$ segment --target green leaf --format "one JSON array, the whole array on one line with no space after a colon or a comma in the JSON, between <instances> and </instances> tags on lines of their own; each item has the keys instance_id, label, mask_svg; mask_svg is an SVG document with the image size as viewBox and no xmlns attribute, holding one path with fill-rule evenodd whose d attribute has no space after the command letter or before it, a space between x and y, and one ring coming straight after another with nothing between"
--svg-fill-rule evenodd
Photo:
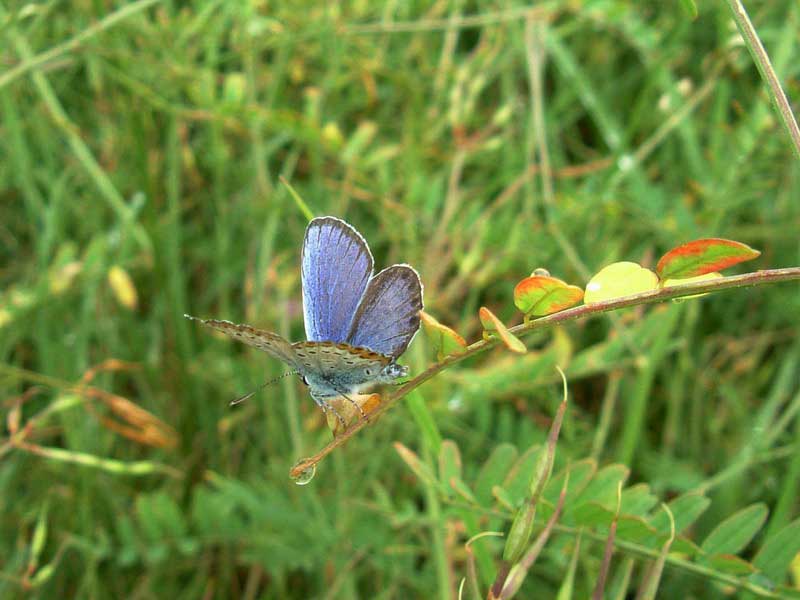
<instances>
[{"instance_id":1,"label":"green leaf","mask_svg":"<svg viewBox=\"0 0 800 600\"><path fill-rule=\"evenodd\" d=\"M658 278L655 273L633 262L624 261L608 265L595 274L587 284L583 302L587 305L654 290L658 288Z\"/></svg>"},{"instance_id":2,"label":"green leaf","mask_svg":"<svg viewBox=\"0 0 800 600\"><path fill-rule=\"evenodd\" d=\"M617 526L617 538L632 542L640 543L657 537L657 532L645 519L632 515L620 515Z\"/></svg>"},{"instance_id":3,"label":"green leaf","mask_svg":"<svg viewBox=\"0 0 800 600\"><path fill-rule=\"evenodd\" d=\"M644 517L658 502L658 498L650 492L648 484L640 483L622 491L621 505L620 514L633 515Z\"/></svg>"},{"instance_id":4,"label":"green leaf","mask_svg":"<svg viewBox=\"0 0 800 600\"><path fill-rule=\"evenodd\" d=\"M668 503L669 508L673 515L675 522L675 529L676 533L680 533L693 524L708 507L712 501L698 492L689 492L674 499ZM668 533L670 528L670 525L667 513L660 509L651 517L650 522L658 531Z\"/></svg>"},{"instance_id":5,"label":"green leaf","mask_svg":"<svg viewBox=\"0 0 800 600\"><path fill-rule=\"evenodd\" d=\"M523 354L527 352L525 345L515 336L511 333L498 317L495 316L490 310L485 307L481 307L479 311L479 317L484 330L484 338L487 334L496 334L506 347L513 352Z\"/></svg>"},{"instance_id":6,"label":"green leaf","mask_svg":"<svg viewBox=\"0 0 800 600\"><path fill-rule=\"evenodd\" d=\"M629 470L626 466L619 464L613 464L600 469L592 480L576 500L576 504L591 501L596 502L616 512L617 500L617 492L619 484L625 481L629 474Z\"/></svg>"},{"instance_id":7,"label":"green leaf","mask_svg":"<svg viewBox=\"0 0 800 600\"><path fill-rule=\"evenodd\" d=\"M463 337L450 328L442 324L432 316L420 310L419 315L423 328L430 341L439 362L446 356L461 353L466 348L467 344Z\"/></svg>"},{"instance_id":8,"label":"green leaf","mask_svg":"<svg viewBox=\"0 0 800 600\"><path fill-rule=\"evenodd\" d=\"M508 510L512 511L516 510L515 500L511 498L508 493L505 489L499 486L494 486L492 489L492 495L502 506Z\"/></svg>"},{"instance_id":9,"label":"green leaf","mask_svg":"<svg viewBox=\"0 0 800 600\"><path fill-rule=\"evenodd\" d=\"M554 507L557 502L566 476L569 475L569 483L567 495L565 502L569 504L573 499L578 497L594 476L597 470L597 465L594 459L589 458L571 464L566 468L552 476L545 488L543 495L544 499Z\"/></svg>"},{"instance_id":10,"label":"green leaf","mask_svg":"<svg viewBox=\"0 0 800 600\"><path fill-rule=\"evenodd\" d=\"M744 575L748 575L755 572L755 567L745 560L735 555L729 554L716 554L706 558L704 562L716 570L724 573L739 576Z\"/></svg>"},{"instance_id":11,"label":"green leaf","mask_svg":"<svg viewBox=\"0 0 800 600\"><path fill-rule=\"evenodd\" d=\"M187 526L184 519L182 511L174 499L164 492L157 492L152 495L150 507L154 512L162 526L164 533L173 539L182 538L187 532Z\"/></svg>"},{"instance_id":12,"label":"green leaf","mask_svg":"<svg viewBox=\"0 0 800 600\"><path fill-rule=\"evenodd\" d=\"M559 279L548 276L532 276L519 281L514 290L514 302L516 307L527 316L542 316L561 311L578 303L583 297L583 289L570 285Z\"/></svg>"},{"instance_id":13,"label":"green leaf","mask_svg":"<svg viewBox=\"0 0 800 600\"><path fill-rule=\"evenodd\" d=\"M580 504L572 510L570 515L575 525L591 527L604 526L608 527L614 518L615 513L596 501L589 501Z\"/></svg>"},{"instance_id":14,"label":"green leaf","mask_svg":"<svg viewBox=\"0 0 800 600\"><path fill-rule=\"evenodd\" d=\"M447 482L448 486L454 490L456 494L473 504L479 504L479 502L465 482L459 478L450 478Z\"/></svg>"},{"instance_id":15,"label":"green leaf","mask_svg":"<svg viewBox=\"0 0 800 600\"><path fill-rule=\"evenodd\" d=\"M539 456L540 452L546 452L546 447L535 444L519 457L509 472L502 485L512 500L514 506L518 506L521 501L529 495L528 488L531 482Z\"/></svg>"},{"instance_id":16,"label":"green leaf","mask_svg":"<svg viewBox=\"0 0 800 600\"><path fill-rule=\"evenodd\" d=\"M651 540L657 536L656 530L642 518L632 515L620 515L617 520L617 531L616 536L627 541L638 543ZM573 514L577 525L608 530L615 517L615 512L595 502L587 502L576 509Z\"/></svg>"},{"instance_id":17,"label":"green leaf","mask_svg":"<svg viewBox=\"0 0 800 600\"><path fill-rule=\"evenodd\" d=\"M706 555L727 554L735 554L742 550L752 539L761 528L767 518L768 510L764 504L758 503L741 510L724 520L709 534L701 545L701 549Z\"/></svg>"},{"instance_id":18,"label":"green leaf","mask_svg":"<svg viewBox=\"0 0 800 600\"><path fill-rule=\"evenodd\" d=\"M114 524L119 543L119 548L115 553L115 558L118 564L123 567L128 567L134 564L139 555L138 545L134 527L131 518L125 514L121 514L114 520Z\"/></svg>"},{"instance_id":19,"label":"green leaf","mask_svg":"<svg viewBox=\"0 0 800 600\"><path fill-rule=\"evenodd\" d=\"M156 513L153 509L152 495L147 494L142 494L137 497L135 501L135 508L138 522L145 535L147 541L153 543L161 540L162 536L162 528Z\"/></svg>"},{"instance_id":20,"label":"green leaf","mask_svg":"<svg viewBox=\"0 0 800 600\"><path fill-rule=\"evenodd\" d=\"M744 261L751 260L759 256L760 252L742 243L730 240L718 238L707 238L689 242L674 248L661 257L657 264L656 271L661 279L680 279L699 276L708 273L719 271Z\"/></svg>"},{"instance_id":21,"label":"green leaf","mask_svg":"<svg viewBox=\"0 0 800 600\"><path fill-rule=\"evenodd\" d=\"M684 537L680 536L675 538L671 547L671 551L682 554L688 557L696 556L701 554L700 548L694 542ZM656 539L662 543L668 536L664 534L659 534ZM652 545L646 542L643 545L650 547L657 547L657 545Z\"/></svg>"},{"instance_id":22,"label":"green leaf","mask_svg":"<svg viewBox=\"0 0 800 600\"><path fill-rule=\"evenodd\" d=\"M681 0L681 4L684 10L691 18L693 20L697 18L699 13L695 0Z\"/></svg>"},{"instance_id":23,"label":"green leaf","mask_svg":"<svg viewBox=\"0 0 800 600\"><path fill-rule=\"evenodd\" d=\"M45 501L40 507L32 538L30 554L28 564L28 572L34 572L38 566L41 553L44 547L47 536L48 528L47 516L48 514L48 503Z\"/></svg>"},{"instance_id":24,"label":"green leaf","mask_svg":"<svg viewBox=\"0 0 800 600\"><path fill-rule=\"evenodd\" d=\"M800 518L787 525L768 539L757 553L752 564L759 569L762 573L775 583L779 583L783 580L790 565L795 556L800 552Z\"/></svg>"},{"instance_id":25,"label":"green leaf","mask_svg":"<svg viewBox=\"0 0 800 600\"><path fill-rule=\"evenodd\" d=\"M488 459L481 469L474 486L475 494L479 502L484 505L492 505L494 498L492 489L502 483L517 457L518 451L514 445L507 443L502 443L495 447Z\"/></svg>"}]
</instances>

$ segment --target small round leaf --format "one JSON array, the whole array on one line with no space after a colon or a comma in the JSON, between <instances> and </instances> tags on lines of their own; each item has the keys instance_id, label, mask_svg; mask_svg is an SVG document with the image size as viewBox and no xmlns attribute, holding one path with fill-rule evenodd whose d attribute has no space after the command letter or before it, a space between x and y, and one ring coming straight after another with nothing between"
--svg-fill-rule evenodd
<instances>
[{"instance_id":1,"label":"small round leaf","mask_svg":"<svg viewBox=\"0 0 800 600\"><path fill-rule=\"evenodd\" d=\"M559 279L548 276L539 276L535 275L524 279L517 284L514 290L514 302L518 309L527 316L542 316L558 312L578 303L583 298L583 290L576 286L570 285Z\"/></svg>"},{"instance_id":2,"label":"small round leaf","mask_svg":"<svg viewBox=\"0 0 800 600\"><path fill-rule=\"evenodd\" d=\"M606 266L593 276L587 285L584 297L584 303L588 305L657 289L658 285L658 278L656 274L636 263L624 261Z\"/></svg>"}]
</instances>

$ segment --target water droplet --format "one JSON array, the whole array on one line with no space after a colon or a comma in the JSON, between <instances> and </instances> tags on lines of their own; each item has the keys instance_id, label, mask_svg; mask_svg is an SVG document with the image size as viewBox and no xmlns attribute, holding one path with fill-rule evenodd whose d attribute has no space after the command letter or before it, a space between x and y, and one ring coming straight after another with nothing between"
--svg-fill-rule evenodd
<instances>
[{"instance_id":1,"label":"water droplet","mask_svg":"<svg viewBox=\"0 0 800 600\"><path fill-rule=\"evenodd\" d=\"M300 472L300 474L293 478L296 485L301 485L299 486L307 485L314 477L316 470L316 465L312 465Z\"/></svg>"}]
</instances>

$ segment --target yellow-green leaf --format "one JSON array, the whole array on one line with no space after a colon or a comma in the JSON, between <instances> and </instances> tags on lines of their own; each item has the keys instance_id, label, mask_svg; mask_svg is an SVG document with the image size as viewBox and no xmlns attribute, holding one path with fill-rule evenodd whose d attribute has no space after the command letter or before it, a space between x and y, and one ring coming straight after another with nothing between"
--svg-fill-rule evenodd
<instances>
[{"instance_id":1,"label":"yellow-green leaf","mask_svg":"<svg viewBox=\"0 0 800 600\"><path fill-rule=\"evenodd\" d=\"M593 304L657 289L658 285L658 278L656 274L636 263L624 261L606 266L593 276L587 285L584 297L584 304Z\"/></svg>"},{"instance_id":2,"label":"yellow-green leaf","mask_svg":"<svg viewBox=\"0 0 800 600\"><path fill-rule=\"evenodd\" d=\"M116 265L111 267L108 273L108 282L117 300L121 305L130 310L135 310L138 303L138 295L133 281L127 272L121 267Z\"/></svg>"}]
</instances>

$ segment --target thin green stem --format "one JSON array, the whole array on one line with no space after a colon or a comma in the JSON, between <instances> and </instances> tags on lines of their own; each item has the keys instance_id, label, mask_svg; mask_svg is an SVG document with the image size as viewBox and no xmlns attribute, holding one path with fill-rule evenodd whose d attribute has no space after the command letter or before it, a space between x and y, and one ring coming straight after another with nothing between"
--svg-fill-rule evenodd
<instances>
[{"instance_id":1,"label":"thin green stem","mask_svg":"<svg viewBox=\"0 0 800 600\"><path fill-rule=\"evenodd\" d=\"M0 89L24 74L38 67L78 48L84 42L98 34L109 29L118 23L135 14L161 1L162 0L139 0L139 1L124 5L118 10L108 15L96 23L88 27L75 36L53 47L49 50L34 56L27 56L22 62L8 70L0 76Z\"/></svg>"},{"instance_id":2,"label":"thin green stem","mask_svg":"<svg viewBox=\"0 0 800 600\"><path fill-rule=\"evenodd\" d=\"M712 568L683 559L674 554L668 554L665 563L698 576L717 581L735 588L751 592L759 597L772 598L781 598L779 594L766 589L744 579L723 573ZM630 554L654 560L659 558L661 551L644 547L634 543L621 540L617 538L614 542L615 548ZM580 535L599 542L606 542L607 536L590 532L583 528L570 527L556 524L555 530L575 536Z\"/></svg>"},{"instance_id":3,"label":"thin green stem","mask_svg":"<svg viewBox=\"0 0 800 600\"><path fill-rule=\"evenodd\" d=\"M773 68L768 55L748 15L744 6L740 0L727 0L738 29L762 77L767 85L767 90L778 111L781 121L789 136L796 156L800 159L800 130L778 77Z\"/></svg>"},{"instance_id":4,"label":"thin green stem","mask_svg":"<svg viewBox=\"0 0 800 600\"><path fill-rule=\"evenodd\" d=\"M92 153L89 147L80 135L78 127L72 122L54 90L42 72L34 69L32 76L34 86L49 112L54 123L66 138L75 156L89 178L99 190L101 195L123 224L123 230L130 230L137 242L148 254L152 254L152 243L143 226L136 222L134 213ZM23 35L11 30L8 34L18 54L26 61L33 60L33 53L27 40ZM0 17L4 13L0 6Z\"/></svg>"},{"instance_id":5,"label":"thin green stem","mask_svg":"<svg viewBox=\"0 0 800 600\"><path fill-rule=\"evenodd\" d=\"M452 597L453 586L445 538L445 520L442 514L438 488L432 481L422 480L425 491L425 502L430 525L431 546L431 552L436 574L438 594L441 599L448 600ZM426 448L424 452L425 461L429 466L432 462L432 454L430 448Z\"/></svg>"}]
</instances>

